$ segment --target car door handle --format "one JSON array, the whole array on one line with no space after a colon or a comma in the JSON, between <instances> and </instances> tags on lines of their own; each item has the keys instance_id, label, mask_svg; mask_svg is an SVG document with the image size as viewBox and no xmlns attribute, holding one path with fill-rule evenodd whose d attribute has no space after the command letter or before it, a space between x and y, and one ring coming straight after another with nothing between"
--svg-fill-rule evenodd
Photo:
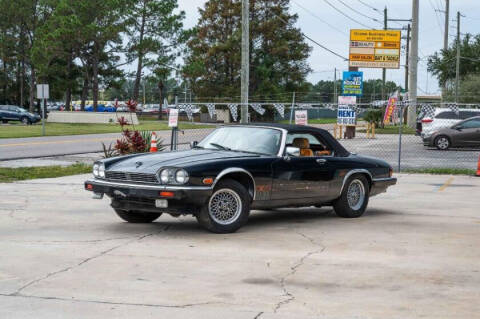
<instances>
[{"instance_id":1,"label":"car door handle","mask_svg":"<svg viewBox=\"0 0 480 319\"><path fill-rule=\"evenodd\" d=\"M316 159L316 162L320 165L322 165L326 163L328 161L325 159Z\"/></svg>"}]
</instances>

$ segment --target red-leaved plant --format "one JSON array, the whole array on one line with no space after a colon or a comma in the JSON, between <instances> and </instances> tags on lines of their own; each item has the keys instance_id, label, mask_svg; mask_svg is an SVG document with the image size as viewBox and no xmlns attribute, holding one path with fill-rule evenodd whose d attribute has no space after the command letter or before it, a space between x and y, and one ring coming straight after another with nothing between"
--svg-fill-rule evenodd
<instances>
[{"instance_id":1,"label":"red-leaved plant","mask_svg":"<svg viewBox=\"0 0 480 319\"><path fill-rule=\"evenodd\" d=\"M132 113L136 111L137 102L131 99L126 102L130 112L130 122L123 116L117 119L117 123L120 125L122 132L122 138L116 140L116 142L112 149L111 143L108 148L102 143L105 158L121 155L149 152L151 132L140 132L136 130L133 121ZM164 149L161 145L161 141L158 141L158 152ZM128 125L132 125L133 130L128 129Z\"/></svg>"}]
</instances>

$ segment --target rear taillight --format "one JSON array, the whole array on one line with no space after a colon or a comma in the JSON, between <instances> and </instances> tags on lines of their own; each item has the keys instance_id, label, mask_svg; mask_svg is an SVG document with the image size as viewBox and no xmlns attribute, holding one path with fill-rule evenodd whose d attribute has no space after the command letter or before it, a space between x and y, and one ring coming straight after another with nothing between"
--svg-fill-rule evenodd
<instances>
[{"instance_id":1,"label":"rear taillight","mask_svg":"<svg viewBox=\"0 0 480 319\"><path fill-rule=\"evenodd\" d=\"M426 119L422 119L421 122L424 123L429 123L433 122L433 119L427 118Z\"/></svg>"}]
</instances>

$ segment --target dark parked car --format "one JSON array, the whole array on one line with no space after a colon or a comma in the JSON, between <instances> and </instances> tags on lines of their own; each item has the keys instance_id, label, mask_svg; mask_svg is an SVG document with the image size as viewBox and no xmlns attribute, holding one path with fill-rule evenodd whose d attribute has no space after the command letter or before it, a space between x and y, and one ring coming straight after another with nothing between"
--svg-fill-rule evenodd
<instances>
[{"instance_id":1,"label":"dark parked car","mask_svg":"<svg viewBox=\"0 0 480 319\"><path fill-rule=\"evenodd\" d=\"M448 128L442 128L432 133L432 135L423 138L424 144L426 146L434 146L441 150L446 150L451 147L480 147L480 116L476 116L462 121Z\"/></svg>"},{"instance_id":2,"label":"dark parked car","mask_svg":"<svg viewBox=\"0 0 480 319\"><path fill-rule=\"evenodd\" d=\"M35 114L31 113L20 107L11 105L0 105L0 120L4 123L8 123L8 121L20 121L25 124L30 124L35 123L41 120L40 115Z\"/></svg>"},{"instance_id":3,"label":"dark parked car","mask_svg":"<svg viewBox=\"0 0 480 319\"><path fill-rule=\"evenodd\" d=\"M384 161L349 153L325 130L306 126L271 124L264 125L224 126L216 129L199 143L192 143L192 150L132 155L106 159L96 162L93 167L94 179L85 181L85 189L94 192L94 198L102 198L104 194L111 198L111 205L119 216L127 222L138 223L152 222L165 212L176 216L182 214L194 214L202 226L213 232L223 233L234 232L246 223L251 209L268 209L282 207L295 207L331 205L339 216L348 218L359 217L364 213L370 197L386 191L389 186L396 184L396 178L392 178L392 168Z\"/></svg>"}]
</instances>

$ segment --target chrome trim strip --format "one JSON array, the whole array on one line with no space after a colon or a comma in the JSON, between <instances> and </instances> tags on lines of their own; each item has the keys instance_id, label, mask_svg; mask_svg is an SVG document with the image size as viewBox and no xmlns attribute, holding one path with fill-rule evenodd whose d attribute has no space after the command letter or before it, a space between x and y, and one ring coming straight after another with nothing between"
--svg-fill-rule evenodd
<instances>
[{"instance_id":1,"label":"chrome trim strip","mask_svg":"<svg viewBox=\"0 0 480 319\"><path fill-rule=\"evenodd\" d=\"M348 178L354 174L359 173L364 173L368 174L371 180L373 181L372 175L371 174L368 170L364 169L352 169L345 175L343 180L341 190L340 188L339 196L341 196L343 189Z\"/></svg>"},{"instance_id":2,"label":"chrome trim strip","mask_svg":"<svg viewBox=\"0 0 480 319\"><path fill-rule=\"evenodd\" d=\"M388 177L386 178L382 178L372 179L372 182L378 182L389 181L393 181L397 179L393 177Z\"/></svg>"},{"instance_id":3,"label":"chrome trim strip","mask_svg":"<svg viewBox=\"0 0 480 319\"><path fill-rule=\"evenodd\" d=\"M237 172L246 174L251 178L253 185L254 189L253 190L254 194L253 195L253 200L255 200L256 194L256 184L254 179L251 173L246 170L242 168L234 167L230 168L225 169L218 174L215 179L213 184L212 185L212 189L213 189L219 180L224 176L231 173L237 173Z\"/></svg>"},{"instance_id":4,"label":"chrome trim strip","mask_svg":"<svg viewBox=\"0 0 480 319\"><path fill-rule=\"evenodd\" d=\"M123 183L111 182L98 179L88 180L87 179L86 183L90 183L97 184L105 186L118 187L123 187L139 189L165 190L170 190L174 191L177 190L212 190L214 187L206 186L180 186L158 185L149 185L137 184Z\"/></svg>"}]
</instances>

